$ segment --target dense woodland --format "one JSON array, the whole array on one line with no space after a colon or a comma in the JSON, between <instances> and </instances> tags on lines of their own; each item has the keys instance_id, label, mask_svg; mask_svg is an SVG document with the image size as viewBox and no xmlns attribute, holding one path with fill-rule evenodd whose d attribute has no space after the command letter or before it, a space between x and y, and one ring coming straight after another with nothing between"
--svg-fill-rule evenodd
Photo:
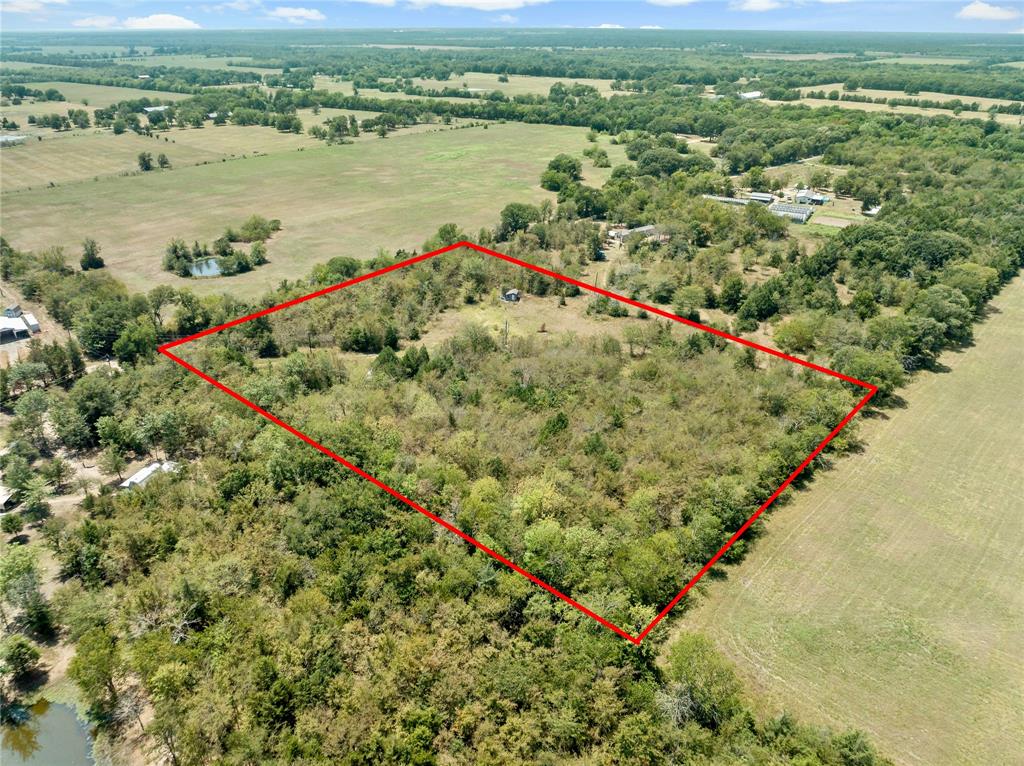
<instances>
[{"instance_id":1,"label":"dense woodland","mask_svg":"<svg viewBox=\"0 0 1024 766\"><path fill-rule=\"evenodd\" d=\"M34 345L28 360L0 372L0 407L11 416L4 479L20 496L19 521L39 526L64 580L51 599L41 594L33 548L8 547L0 570L4 615L18 631L3 647L11 695L38 642L59 634L78 648L70 669L88 712L109 743L143 719L152 752L176 763L340 763L885 764L865 736L762 715L734 672L703 637L659 629L637 648L518 576L155 353L157 345L393 263L412 253L334 259L252 303L157 285L148 294L130 294L104 270L98 242L84 242L80 269L61 248L26 253L0 242L0 275L74 335L68 342ZM496 260L457 251L205 338L181 349L192 363L627 630L641 629L842 417L859 395L852 387ZM313 105L385 112L384 131L423 120L462 117L582 125L625 146L627 159L600 189L582 184L580 167L601 155L555 157L538 182L558 197L537 207L511 199L491 228L467 233L445 224L422 250L469 239L581 279L603 255L601 229L608 224L657 224L663 240L630 239L609 284L624 295L694 318L716 311L721 328L745 336L769 331L777 346L880 386L874 408L893 406L907 377L933 367L942 349L967 346L990 298L1024 266L1024 136L992 122L708 100L676 84L673 71L643 73L638 51L602 52L289 50L287 56L223 36L205 52L257 56L305 75L334 66L339 77L406 77L444 70L516 72L515 60L553 67L541 74L645 81L637 93L604 99L585 86L555 86L547 96L392 102L302 88L206 90L174 105L151 126L133 101L96 113L96 123L165 131L213 111L257 127ZM876 219L809 243L761 207L727 208L701 196L771 186L764 168L818 155L837 173L824 183L882 210ZM580 338L502 336L468 320L437 344L429 332L440 317L494 302L510 286L532 300L554 300L599 329ZM129 493L88 493L80 522L49 517L47 494L70 479L66 455L97 454L110 477L146 455L173 458L183 468ZM731 56L719 67L707 56L711 85L769 71L785 89L801 84L799 70L783 83L779 63ZM917 83L920 89L975 94L972 68L952 68L945 83ZM179 272L205 252L178 241L168 246L167 267ZM820 471L859 443L851 428L810 466ZM676 132L714 138L713 157L688 151ZM872 66L859 60L825 62L837 82ZM719 577L757 541L752 531L730 551L713 573ZM266 240L271 222L253 216L254 237L225 233L224 242ZM350 136L355 119L337 123L337 140ZM121 363L86 373L88 358ZM108 70L83 56L81 75ZM1020 83L989 77L988 87L1013 89Z\"/></svg>"}]
</instances>

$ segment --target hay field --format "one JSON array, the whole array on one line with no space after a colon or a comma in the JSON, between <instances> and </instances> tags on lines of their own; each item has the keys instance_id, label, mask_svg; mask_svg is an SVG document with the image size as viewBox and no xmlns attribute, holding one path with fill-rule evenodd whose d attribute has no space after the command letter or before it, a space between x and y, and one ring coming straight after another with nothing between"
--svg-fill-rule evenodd
<instances>
[{"instance_id":1,"label":"hay field","mask_svg":"<svg viewBox=\"0 0 1024 766\"><path fill-rule=\"evenodd\" d=\"M923 91L913 95L908 95L902 91L865 88L860 88L854 91L843 91L843 83L830 83L825 85L797 88L803 94L812 91L824 90L828 92L834 90L844 93L852 93L873 98L909 98L925 100L944 101L958 99L965 104L977 103L980 110L986 110L992 105L1006 106L1017 102L1009 99L992 98Z\"/></svg>"},{"instance_id":2,"label":"hay field","mask_svg":"<svg viewBox=\"0 0 1024 766\"><path fill-rule=\"evenodd\" d=\"M1019 648L1024 622L1024 558L1021 547L1024 536L1024 410L1020 395L1024 358L1019 352L1024 330L1024 283L1018 278L995 299L993 314L978 327L975 347L942 356L947 372L922 374L903 391L907 405L861 424L866 451L847 458L770 516L766 533L746 561L723 582L711 583L682 623L711 633L771 708L787 707L806 720L865 729L898 764L1021 764L1020 732L1024 730L1024 665Z\"/></svg>"},{"instance_id":3,"label":"hay field","mask_svg":"<svg viewBox=\"0 0 1024 766\"><path fill-rule=\"evenodd\" d=\"M90 107L105 107L122 101L146 98L153 100L174 101L190 98L190 94L162 91L57 81L27 82L25 86L44 91L52 87L59 90L69 102L77 106L87 101ZM46 102L39 105L39 111L45 111L53 102Z\"/></svg>"},{"instance_id":4,"label":"hay field","mask_svg":"<svg viewBox=\"0 0 1024 766\"><path fill-rule=\"evenodd\" d=\"M146 290L159 281L204 292L228 291L253 297L282 280L305 276L314 264L338 255L366 258L374 255L378 247L416 249L444 222L454 222L473 232L496 223L501 208L510 201L536 201L552 196L538 187L539 175L550 158L563 151L578 156L587 145L585 129L523 124L490 124L487 129L434 126L429 132L398 132L384 140L371 135L353 145L328 146L322 143L300 150L276 152L235 160L127 176L113 176L28 191L3 191L4 234L15 247L34 249L63 244L72 252L87 235L98 239L110 271L134 290ZM160 268L166 243L176 237L212 241L229 225L237 226L253 212L282 220L283 228L269 243L270 263L242 276L197 280L180 279ZM583 162L588 184L600 185L610 172ZM219 128L176 132L176 142L191 133L203 142ZM174 162L171 148L160 142ZM264 128L241 128L259 132Z\"/></svg>"},{"instance_id":5,"label":"hay field","mask_svg":"<svg viewBox=\"0 0 1024 766\"><path fill-rule=\"evenodd\" d=\"M785 105L802 104L813 108L826 107L836 107L846 109L857 109L865 111L886 112L905 115L918 115L928 117L942 116L951 118L985 120L989 119L989 113L984 111L974 112L965 111L957 114L950 110L909 106L891 106L884 104L851 102L847 101L833 101L826 99L804 98L797 102L765 100L759 102L771 105ZM994 119L1001 124L1013 126L1019 126L1024 125L1024 118L1018 115L1002 114L995 114Z\"/></svg>"}]
</instances>

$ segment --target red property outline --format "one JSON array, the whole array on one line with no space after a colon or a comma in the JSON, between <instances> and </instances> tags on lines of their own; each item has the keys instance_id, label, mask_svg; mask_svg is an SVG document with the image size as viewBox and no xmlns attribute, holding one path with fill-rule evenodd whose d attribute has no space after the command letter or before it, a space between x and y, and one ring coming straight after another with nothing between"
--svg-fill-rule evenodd
<instances>
[{"instance_id":1,"label":"red property outline","mask_svg":"<svg viewBox=\"0 0 1024 766\"><path fill-rule=\"evenodd\" d=\"M582 612L637 646L712 567L827 445L852 419L878 391L876 386L821 366L648 305L467 241L463 241L403 261L162 345L158 348L159 352L306 443L503 564ZM594 612L389 486L293 427L169 351L173 348L252 320L426 260L441 254L461 248L468 248L592 292L788 361L861 387L868 391L846 415L771 495L720 548L699 571L638 635L634 636Z\"/></svg>"}]
</instances>

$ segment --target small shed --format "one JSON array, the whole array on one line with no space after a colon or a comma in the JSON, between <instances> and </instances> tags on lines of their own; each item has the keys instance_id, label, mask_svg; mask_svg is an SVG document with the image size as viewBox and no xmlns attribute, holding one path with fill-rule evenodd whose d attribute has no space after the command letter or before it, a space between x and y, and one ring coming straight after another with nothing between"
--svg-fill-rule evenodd
<instances>
[{"instance_id":1,"label":"small shed","mask_svg":"<svg viewBox=\"0 0 1024 766\"><path fill-rule=\"evenodd\" d=\"M754 91L744 92L739 94L739 98L745 100L752 100L759 99L763 97L763 92L758 90Z\"/></svg>"},{"instance_id":2,"label":"small shed","mask_svg":"<svg viewBox=\"0 0 1024 766\"><path fill-rule=\"evenodd\" d=\"M155 475L162 473L166 473L175 472L179 468L177 464L171 461L154 461L120 483L119 487L126 490L138 486L142 486L146 483Z\"/></svg>"},{"instance_id":3,"label":"small shed","mask_svg":"<svg viewBox=\"0 0 1024 766\"><path fill-rule=\"evenodd\" d=\"M775 197L772 193L758 192L750 192L749 199L762 204L769 205L775 202Z\"/></svg>"},{"instance_id":4,"label":"small shed","mask_svg":"<svg viewBox=\"0 0 1024 766\"><path fill-rule=\"evenodd\" d=\"M27 312L22 315L21 318L32 333L39 333L41 330L40 324L33 314Z\"/></svg>"},{"instance_id":5,"label":"small shed","mask_svg":"<svg viewBox=\"0 0 1024 766\"><path fill-rule=\"evenodd\" d=\"M502 302L518 303L521 299L521 295L519 289L512 288L502 293L501 298Z\"/></svg>"},{"instance_id":6,"label":"small shed","mask_svg":"<svg viewBox=\"0 0 1024 766\"><path fill-rule=\"evenodd\" d=\"M6 343L29 337L30 331L22 316L15 318L6 316L0 317L0 343Z\"/></svg>"},{"instance_id":7,"label":"small shed","mask_svg":"<svg viewBox=\"0 0 1024 766\"><path fill-rule=\"evenodd\" d=\"M159 105L161 106L148 107L144 107L143 111L147 114L153 113L157 113L165 111L169 108L167 105Z\"/></svg>"},{"instance_id":8,"label":"small shed","mask_svg":"<svg viewBox=\"0 0 1024 766\"><path fill-rule=\"evenodd\" d=\"M16 318L21 316L23 312L19 304L14 303L7 306L4 311L4 316L10 318Z\"/></svg>"},{"instance_id":9,"label":"small shed","mask_svg":"<svg viewBox=\"0 0 1024 766\"><path fill-rule=\"evenodd\" d=\"M877 205L863 211L863 215L867 217L874 217L878 215L881 209L881 205Z\"/></svg>"},{"instance_id":10,"label":"small shed","mask_svg":"<svg viewBox=\"0 0 1024 766\"><path fill-rule=\"evenodd\" d=\"M797 192L795 199L796 203L800 204L823 205L829 202L830 198L826 195L809 190L804 189Z\"/></svg>"}]
</instances>

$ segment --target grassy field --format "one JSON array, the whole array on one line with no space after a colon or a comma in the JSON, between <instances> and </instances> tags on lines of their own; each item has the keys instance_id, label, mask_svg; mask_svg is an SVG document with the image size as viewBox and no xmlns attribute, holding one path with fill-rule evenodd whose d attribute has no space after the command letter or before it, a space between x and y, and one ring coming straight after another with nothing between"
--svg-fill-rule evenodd
<instances>
[{"instance_id":1,"label":"grassy field","mask_svg":"<svg viewBox=\"0 0 1024 766\"><path fill-rule=\"evenodd\" d=\"M54 88L60 91L67 101L77 105L88 101L88 105L94 107L105 107L122 101L145 98L172 101L188 98L189 94L161 91L56 81L26 83L29 87L44 91L50 88ZM39 105L38 111L45 111L52 103L48 102Z\"/></svg>"},{"instance_id":2,"label":"grassy field","mask_svg":"<svg viewBox=\"0 0 1024 766\"><path fill-rule=\"evenodd\" d=\"M257 72L261 74L272 74L281 72L280 68L271 68L246 65L252 58L243 56L211 56L176 54L159 54L146 56L124 57L115 59L115 63L144 67L154 67L159 66L217 70L221 69ZM229 64L237 64L240 66L229 66Z\"/></svg>"},{"instance_id":3,"label":"grassy field","mask_svg":"<svg viewBox=\"0 0 1024 766\"><path fill-rule=\"evenodd\" d=\"M1024 282L1017 278L994 302L995 312L978 329L975 347L942 357L947 372L921 375L904 390L906 406L864 423L865 452L845 459L767 520L767 534L728 580L707 586L701 602L682 622L710 633L764 697L766 707L787 707L809 720L865 729L900 764L1021 764L1020 732L1024 730L1024 668L1019 647L1024 617L1024 555L1024 475L1019 458L1024 452L1024 415L1020 395L1024 358L1019 352L1024 330Z\"/></svg>"},{"instance_id":4,"label":"grassy field","mask_svg":"<svg viewBox=\"0 0 1024 766\"><path fill-rule=\"evenodd\" d=\"M91 129L72 133L56 134L49 131L38 131L43 137L42 141L32 140L23 145L5 148L0 153L0 187L5 193L89 180L97 177L137 172L137 155L145 150L153 154L166 153L175 167L219 160L223 155L217 151L174 144L128 132L116 137L111 131Z\"/></svg>"},{"instance_id":5,"label":"grassy field","mask_svg":"<svg viewBox=\"0 0 1024 766\"><path fill-rule=\"evenodd\" d=\"M937 92L923 91L913 95L909 95L901 91L880 89L860 88L852 93L873 98L911 98L924 100L945 101L957 99L966 104L977 103L980 109L984 110L994 105L1006 106L1015 103L1013 100L972 96L967 96ZM830 83L825 85L797 88L803 94L812 91L824 90L828 92L834 90L845 93L842 83Z\"/></svg>"},{"instance_id":6,"label":"grassy field","mask_svg":"<svg viewBox=\"0 0 1024 766\"><path fill-rule=\"evenodd\" d=\"M933 57L908 55L877 59L871 62L875 64L925 65L957 65L970 63L972 59L960 57L947 57L939 56Z\"/></svg>"},{"instance_id":7,"label":"grassy field","mask_svg":"<svg viewBox=\"0 0 1024 766\"><path fill-rule=\"evenodd\" d=\"M114 176L28 191L3 192L4 233L15 247L38 248L62 244L74 252L85 236L97 238L110 271L135 291L163 282L207 292L229 291L254 296L284 280L305 276L313 265L340 254L363 258L374 255L378 247L417 249L443 222L456 222L470 232L496 223L500 209L510 201L538 201L550 195L539 188L538 177L550 158L563 151L579 156L587 144L584 129L522 124L492 124L487 128L451 129L438 125L425 132L398 132L384 140L369 136L355 145L329 146L319 142L302 150L282 151L242 159L124 177ZM173 237L212 241L228 226L237 226L253 212L282 220L283 230L269 242L270 263L248 274L229 278L185 280L161 270L162 251ZM191 138L207 147L221 128L172 132L176 145L145 139L172 158ZM610 172L583 161L588 184L601 185ZM238 128L244 130L276 138L275 132L259 128ZM307 141L308 136L280 137Z\"/></svg>"},{"instance_id":8,"label":"grassy field","mask_svg":"<svg viewBox=\"0 0 1024 766\"><path fill-rule=\"evenodd\" d=\"M767 100L761 102L772 105L790 105L797 103L816 108L829 106L847 109L857 109L865 111L888 112L895 114L920 115L929 117L940 116L952 117L962 119L973 119L988 120L990 115L986 112L962 112L958 115L950 110L909 106L889 106L885 104L851 102L847 101L833 101L826 99L804 98L797 102L790 102ZM995 114L995 120L1003 125L1020 126L1024 123L1021 116L1006 114Z\"/></svg>"},{"instance_id":9,"label":"grassy field","mask_svg":"<svg viewBox=\"0 0 1024 766\"><path fill-rule=\"evenodd\" d=\"M856 55L852 53L830 53L819 52L815 53L756 53L744 54L745 58L756 59L775 60L808 61L806 60L816 61L847 58L852 58Z\"/></svg>"},{"instance_id":10,"label":"grassy field","mask_svg":"<svg viewBox=\"0 0 1024 766\"><path fill-rule=\"evenodd\" d=\"M583 78L575 79L519 75L510 75L507 83L498 82L498 74L469 72L459 76L453 76L447 81L417 78L413 81L422 87L439 89L465 87L473 91L487 93L497 90L511 97L518 95L533 94L546 95L554 83L561 82L566 85L577 83L593 86L605 97L614 93L611 87L611 80L591 79ZM316 88L349 94L353 92L352 82L340 81L328 77L320 76L315 79ZM360 89L361 94L370 97L405 99L416 97L400 93L384 92L374 89Z\"/></svg>"}]
</instances>

